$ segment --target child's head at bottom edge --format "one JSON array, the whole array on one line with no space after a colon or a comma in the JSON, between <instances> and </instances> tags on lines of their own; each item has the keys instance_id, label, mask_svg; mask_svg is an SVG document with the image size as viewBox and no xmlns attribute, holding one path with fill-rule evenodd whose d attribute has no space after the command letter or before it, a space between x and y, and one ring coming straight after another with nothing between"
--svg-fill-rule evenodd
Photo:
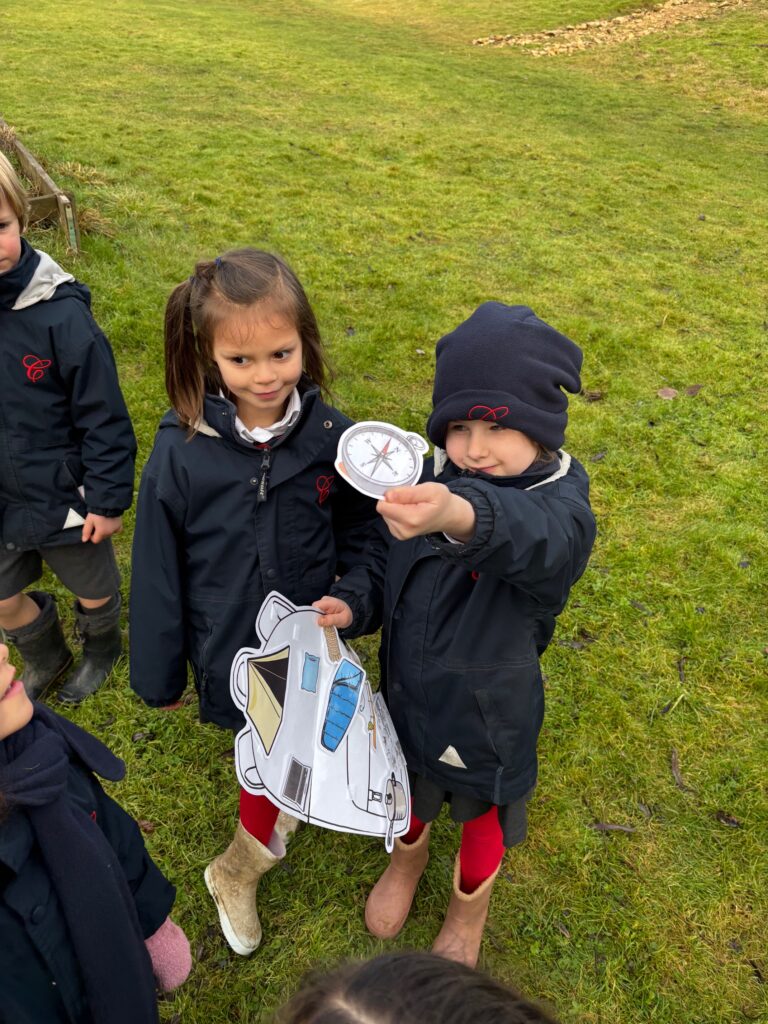
<instances>
[{"instance_id":1,"label":"child's head at bottom edge","mask_svg":"<svg viewBox=\"0 0 768 1024\"><path fill-rule=\"evenodd\" d=\"M557 1024L555 1019L511 989L478 971L430 953L402 951L380 955L367 961L349 964L324 972L316 971L307 976L296 994L275 1017L276 1024L473 1024L477 1021L492 1021L496 1024Z\"/></svg>"},{"instance_id":2,"label":"child's head at bottom edge","mask_svg":"<svg viewBox=\"0 0 768 1024\"><path fill-rule=\"evenodd\" d=\"M568 399L565 392L577 393L580 389L581 350L575 343L539 318L527 306L510 306L497 302L485 302L470 317L437 343L432 413L427 424L428 437L460 468L499 476L518 475L539 458L547 459L563 444L567 418Z\"/></svg>"},{"instance_id":3,"label":"child's head at bottom edge","mask_svg":"<svg viewBox=\"0 0 768 1024\"><path fill-rule=\"evenodd\" d=\"M9 649L4 643L0 643L0 742L21 729L31 720L35 709L26 693L23 682L16 678L16 670L9 660Z\"/></svg>"},{"instance_id":4,"label":"child's head at bottom edge","mask_svg":"<svg viewBox=\"0 0 768 1024\"><path fill-rule=\"evenodd\" d=\"M21 235L26 226L29 209L26 193L12 165L6 156L0 151L0 275L7 273L15 267L21 257Z\"/></svg>"}]
</instances>

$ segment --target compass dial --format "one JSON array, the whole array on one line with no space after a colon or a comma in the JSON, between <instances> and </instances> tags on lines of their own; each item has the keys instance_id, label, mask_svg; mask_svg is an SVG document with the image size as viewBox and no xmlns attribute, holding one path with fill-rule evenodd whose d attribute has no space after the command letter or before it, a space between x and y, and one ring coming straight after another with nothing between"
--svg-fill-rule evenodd
<instances>
[{"instance_id":1,"label":"compass dial","mask_svg":"<svg viewBox=\"0 0 768 1024\"><path fill-rule=\"evenodd\" d=\"M357 471L370 480L382 485L393 486L399 482L408 480L417 468L416 456L403 442L386 432L379 430L367 430L349 438L346 448L347 461L351 463Z\"/></svg>"},{"instance_id":2,"label":"compass dial","mask_svg":"<svg viewBox=\"0 0 768 1024\"><path fill-rule=\"evenodd\" d=\"M406 432L395 426L380 421L367 421L348 428L340 439L335 465L351 484L366 495L379 498L390 488L416 484L421 475L423 454L428 450L427 442L418 435Z\"/></svg>"}]
</instances>

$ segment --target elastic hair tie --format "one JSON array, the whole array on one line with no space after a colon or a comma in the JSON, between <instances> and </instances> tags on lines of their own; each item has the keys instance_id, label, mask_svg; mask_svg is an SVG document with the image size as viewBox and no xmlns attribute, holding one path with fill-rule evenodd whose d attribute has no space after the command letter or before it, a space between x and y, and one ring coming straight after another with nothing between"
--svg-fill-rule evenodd
<instances>
[{"instance_id":1,"label":"elastic hair tie","mask_svg":"<svg viewBox=\"0 0 768 1024\"><path fill-rule=\"evenodd\" d=\"M214 261L216 268L220 268L222 265L222 261L220 256L217 256Z\"/></svg>"}]
</instances>

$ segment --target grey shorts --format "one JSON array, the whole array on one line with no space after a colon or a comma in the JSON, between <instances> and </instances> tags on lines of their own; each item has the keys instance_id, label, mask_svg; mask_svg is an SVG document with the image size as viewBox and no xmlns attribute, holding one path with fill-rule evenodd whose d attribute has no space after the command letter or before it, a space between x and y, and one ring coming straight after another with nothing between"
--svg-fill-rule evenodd
<instances>
[{"instance_id":1,"label":"grey shorts","mask_svg":"<svg viewBox=\"0 0 768 1024\"><path fill-rule=\"evenodd\" d=\"M66 589L78 597L94 600L111 596L119 591L121 579L112 544L109 538L97 544L86 542L24 551L0 549L0 600L5 600L18 594L43 575L43 563L47 564Z\"/></svg>"}]
</instances>

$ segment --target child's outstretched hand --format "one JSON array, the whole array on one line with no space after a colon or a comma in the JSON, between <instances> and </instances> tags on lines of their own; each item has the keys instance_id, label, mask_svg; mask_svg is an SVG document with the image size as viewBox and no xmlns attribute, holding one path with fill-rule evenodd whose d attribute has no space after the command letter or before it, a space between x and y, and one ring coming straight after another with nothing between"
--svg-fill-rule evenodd
<instances>
[{"instance_id":1,"label":"child's outstretched hand","mask_svg":"<svg viewBox=\"0 0 768 1024\"><path fill-rule=\"evenodd\" d=\"M351 609L343 600L330 596L325 596L317 601L313 602L312 607L322 612L317 621L318 626L323 627L331 626L340 629L346 628L352 624L353 616Z\"/></svg>"},{"instance_id":2,"label":"child's outstretched hand","mask_svg":"<svg viewBox=\"0 0 768 1024\"><path fill-rule=\"evenodd\" d=\"M475 513L471 503L451 492L445 485L438 483L425 483L410 487L401 487L388 490L377 506L377 510L385 520L390 531L397 539L404 540L429 533L442 532L459 541L466 542L473 536L475 527Z\"/></svg>"},{"instance_id":3,"label":"child's outstretched hand","mask_svg":"<svg viewBox=\"0 0 768 1024\"><path fill-rule=\"evenodd\" d=\"M122 516L112 517L103 516L93 513L88 513L83 526L81 538L83 542L91 542L96 544L122 530Z\"/></svg>"}]
</instances>

